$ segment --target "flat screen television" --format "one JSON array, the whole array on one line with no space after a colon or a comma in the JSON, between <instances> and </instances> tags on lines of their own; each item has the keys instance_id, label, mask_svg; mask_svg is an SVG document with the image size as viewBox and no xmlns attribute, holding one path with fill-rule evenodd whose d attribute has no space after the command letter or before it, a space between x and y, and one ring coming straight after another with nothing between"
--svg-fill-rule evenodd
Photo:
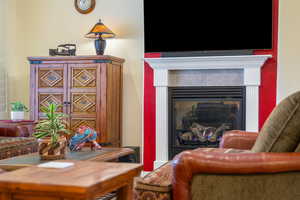
<instances>
[{"instance_id":1,"label":"flat screen television","mask_svg":"<svg viewBox=\"0 0 300 200\"><path fill-rule=\"evenodd\" d=\"M145 52L179 52L210 51L243 50L272 49L272 15L273 5L272 0L200 0L196 1L190 0L181 1L169 0L156 1L150 0L144 0L144 21L145 43Z\"/></svg>"}]
</instances>

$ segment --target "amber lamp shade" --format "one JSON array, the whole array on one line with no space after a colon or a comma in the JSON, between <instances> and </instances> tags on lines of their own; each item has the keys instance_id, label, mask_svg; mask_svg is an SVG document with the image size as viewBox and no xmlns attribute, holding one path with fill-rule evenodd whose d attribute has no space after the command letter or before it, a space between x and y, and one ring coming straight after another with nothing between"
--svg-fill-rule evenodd
<instances>
[{"instance_id":1,"label":"amber lamp shade","mask_svg":"<svg viewBox=\"0 0 300 200\"><path fill-rule=\"evenodd\" d=\"M106 45L106 39L113 38L115 37L115 34L99 20L99 22L95 25L94 26L89 33L84 36L87 38L91 38L95 39L95 44L96 54L99 55L103 55Z\"/></svg>"}]
</instances>

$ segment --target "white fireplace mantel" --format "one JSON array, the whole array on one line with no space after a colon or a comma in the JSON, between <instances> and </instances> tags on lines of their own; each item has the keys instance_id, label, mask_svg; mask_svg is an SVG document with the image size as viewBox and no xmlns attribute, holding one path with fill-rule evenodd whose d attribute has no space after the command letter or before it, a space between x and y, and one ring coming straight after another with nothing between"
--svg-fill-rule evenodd
<instances>
[{"instance_id":1,"label":"white fireplace mantel","mask_svg":"<svg viewBox=\"0 0 300 200\"><path fill-rule=\"evenodd\" d=\"M174 57L152 58L145 58L145 60L154 70L154 86L163 86L168 85L168 71L173 70L182 70L217 69L243 69L244 71L245 85L260 85L260 69L263 65L267 59L273 57L270 55L247 55L243 56L219 56L197 57Z\"/></svg>"},{"instance_id":2,"label":"white fireplace mantel","mask_svg":"<svg viewBox=\"0 0 300 200\"><path fill-rule=\"evenodd\" d=\"M173 57L151 58L145 58L146 62L154 69L180 70L195 69L233 69L250 68L254 67L255 68L260 68L268 58L273 57L270 55L246 55L242 56L218 56L196 57Z\"/></svg>"},{"instance_id":3,"label":"white fireplace mantel","mask_svg":"<svg viewBox=\"0 0 300 200\"><path fill-rule=\"evenodd\" d=\"M154 70L154 85L156 88L156 160L153 166L156 168L168 161L168 87L170 87L170 72L178 70L224 70L238 69L243 71L243 81L242 85L246 86L246 131L258 131L259 96L259 89L261 78L261 67L263 66L267 59L273 57L270 55L244 55L242 56L218 56L196 57L174 57L152 58L145 58L145 60Z\"/></svg>"}]
</instances>

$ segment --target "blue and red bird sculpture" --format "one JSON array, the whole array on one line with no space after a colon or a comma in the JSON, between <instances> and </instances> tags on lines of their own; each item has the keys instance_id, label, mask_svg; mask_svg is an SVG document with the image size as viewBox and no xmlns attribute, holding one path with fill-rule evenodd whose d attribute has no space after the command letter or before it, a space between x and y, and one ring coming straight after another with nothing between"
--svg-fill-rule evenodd
<instances>
[{"instance_id":1,"label":"blue and red bird sculpture","mask_svg":"<svg viewBox=\"0 0 300 200\"><path fill-rule=\"evenodd\" d=\"M80 126L76 131L75 135L70 139L69 144L69 149L72 151L78 151L82 149L84 145L88 142L91 142L92 144L92 149L97 149L95 150L101 149L101 146L97 143L96 138L97 140L97 132L93 129L89 127L85 126Z\"/></svg>"}]
</instances>

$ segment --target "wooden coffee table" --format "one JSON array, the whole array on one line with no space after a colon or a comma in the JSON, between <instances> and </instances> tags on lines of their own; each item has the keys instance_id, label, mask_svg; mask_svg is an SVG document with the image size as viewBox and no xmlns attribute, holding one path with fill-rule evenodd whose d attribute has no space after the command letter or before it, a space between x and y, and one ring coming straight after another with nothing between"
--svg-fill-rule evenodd
<instances>
[{"instance_id":1,"label":"wooden coffee table","mask_svg":"<svg viewBox=\"0 0 300 200\"><path fill-rule=\"evenodd\" d=\"M0 200L49 200L93 200L112 191L118 190L118 200L132 200L133 198L132 192L133 184L133 178L139 175L142 169L142 165L140 164L121 163L101 162L79 161L64 160L64 162L70 162L74 163L74 166L62 169L44 168L33 166L10 172L0 174Z\"/></svg>"},{"instance_id":2,"label":"wooden coffee table","mask_svg":"<svg viewBox=\"0 0 300 200\"><path fill-rule=\"evenodd\" d=\"M118 159L128 156L132 155L135 151L129 148L111 148L105 147L100 150L92 151L88 148L83 148L83 150L82 151L74 152L67 152L66 157L67 160L71 160L92 161L102 162L107 161L118 161ZM13 157L6 159L0 160L0 169L7 170L5 171L10 171L39 164L49 161L46 161L40 160L38 153L32 153L30 154L29 154Z\"/></svg>"}]
</instances>

